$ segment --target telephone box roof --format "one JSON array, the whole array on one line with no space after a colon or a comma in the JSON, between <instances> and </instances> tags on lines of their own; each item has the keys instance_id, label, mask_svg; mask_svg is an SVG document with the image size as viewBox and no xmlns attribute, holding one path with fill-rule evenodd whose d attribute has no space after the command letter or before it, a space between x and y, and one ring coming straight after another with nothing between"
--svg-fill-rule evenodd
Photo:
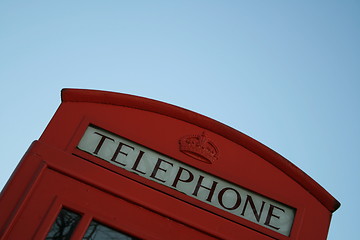
<instances>
[{"instance_id":1,"label":"telephone box roof","mask_svg":"<svg viewBox=\"0 0 360 240\"><path fill-rule=\"evenodd\" d=\"M126 94L103 91L96 90L74 89L63 89L61 94L62 102L82 102L104 104L114 105L133 108L156 113L170 117L196 125L204 129L211 131L240 145L264 159L293 179L316 198L320 202L332 213L340 207L340 203L321 186L304 172L282 156L266 146L252 138L226 125L205 116L183 108L155 100Z\"/></svg>"}]
</instances>

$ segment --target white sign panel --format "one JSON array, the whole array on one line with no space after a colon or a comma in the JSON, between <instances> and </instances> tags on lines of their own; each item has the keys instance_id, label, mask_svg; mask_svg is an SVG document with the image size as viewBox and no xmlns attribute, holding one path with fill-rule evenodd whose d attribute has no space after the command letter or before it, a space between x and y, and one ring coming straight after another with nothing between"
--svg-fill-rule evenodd
<instances>
[{"instance_id":1,"label":"white sign panel","mask_svg":"<svg viewBox=\"0 0 360 240\"><path fill-rule=\"evenodd\" d=\"M194 198L262 226L284 235L289 236L295 215L295 209L286 205L268 198L216 177L154 151L136 143L104 130L89 125L78 146L79 149L91 154L124 169L168 187L174 189Z\"/></svg>"}]
</instances>

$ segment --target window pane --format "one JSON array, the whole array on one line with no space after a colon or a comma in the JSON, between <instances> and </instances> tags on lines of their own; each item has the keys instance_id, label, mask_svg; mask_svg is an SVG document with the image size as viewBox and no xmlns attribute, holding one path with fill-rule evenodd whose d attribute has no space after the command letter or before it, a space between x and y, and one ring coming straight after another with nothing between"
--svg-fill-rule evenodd
<instances>
[{"instance_id":1,"label":"window pane","mask_svg":"<svg viewBox=\"0 0 360 240\"><path fill-rule=\"evenodd\" d=\"M134 237L133 237L123 233L121 233L113 229L99 223L100 222L92 221L83 238L83 240L134 240L139 239Z\"/></svg>"},{"instance_id":2,"label":"window pane","mask_svg":"<svg viewBox=\"0 0 360 240\"><path fill-rule=\"evenodd\" d=\"M66 209L62 209L56 219L53 225L46 238L48 240L66 240L70 239L71 236L81 217L80 215L71 211Z\"/></svg>"}]
</instances>

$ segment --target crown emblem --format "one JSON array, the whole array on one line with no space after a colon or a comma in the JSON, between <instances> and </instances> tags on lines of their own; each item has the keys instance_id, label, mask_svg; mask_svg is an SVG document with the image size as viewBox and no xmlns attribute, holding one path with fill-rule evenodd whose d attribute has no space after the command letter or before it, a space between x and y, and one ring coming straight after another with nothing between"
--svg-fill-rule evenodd
<instances>
[{"instance_id":1,"label":"crown emblem","mask_svg":"<svg viewBox=\"0 0 360 240\"><path fill-rule=\"evenodd\" d=\"M208 163L213 163L213 161L217 160L219 152L217 148L211 140L205 136L205 132L204 132L200 135L190 135L182 137L179 141L180 149L180 151L189 156L198 160Z\"/></svg>"}]
</instances>

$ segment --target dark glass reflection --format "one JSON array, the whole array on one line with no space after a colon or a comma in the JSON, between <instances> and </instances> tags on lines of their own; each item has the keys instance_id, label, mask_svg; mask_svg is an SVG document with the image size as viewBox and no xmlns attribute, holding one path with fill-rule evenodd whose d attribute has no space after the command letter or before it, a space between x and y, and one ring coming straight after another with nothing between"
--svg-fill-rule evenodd
<instances>
[{"instance_id":1,"label":"dark glass reflection","mask_svg":"<svg viewBox=\"0 0 360 240\"><path fill-rule=\"evenodd\" d=\"M62 209L56 219L53 225L46 238L48 240L66 240L70 239L72 234L78 223L81 218L82 217L78 214L66 209Z\"/></svg>"},{"instance_id":2,"label":"dark glass reflection","mask_svg":"<svg viewBox=\"0 0 360 240\"><path fill-rule=\"evenodd\" d=\"M113 229L103 225L96 221L92 221L83 238L83 240L134 240L139 239L119 232Z\"/></svg>"}]
</instances>

